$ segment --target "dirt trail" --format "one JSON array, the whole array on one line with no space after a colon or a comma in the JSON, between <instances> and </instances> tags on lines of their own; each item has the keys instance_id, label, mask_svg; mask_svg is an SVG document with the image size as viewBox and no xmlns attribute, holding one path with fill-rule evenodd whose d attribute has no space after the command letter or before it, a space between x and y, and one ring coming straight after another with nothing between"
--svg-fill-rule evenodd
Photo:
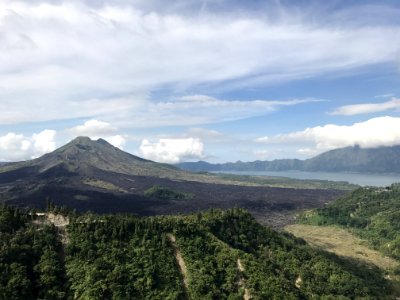
<instances>
[{"instance_id":1,"label":"dirt trail","mask_svg":"<svg viewBox=\"0 0 400 300\"><path fill-rule=\"evenodd\" d=\"M67 245L69 241L67 234L66 227L69 223L69 218L64 216L60 214L48 213L36 213L37 219L33 222L36 224L42 225L53 224L57 229L58 234L63 245Z\"/></svg>"},{"instance_id":2,"label":"dirt trail","mask_svg":"<svg viewBox=\"0 0 400 300\"><path fill-rule=\"evenodd\" d=\"M245 280L243 274L241 274L241 278L240 276L239 282L239 286L242 288L244 288L244 300L250 300L251 298L250 292L249 291L245 286ZM237 260L237 267L240 272L241 273L243 273L245 270L245 269L239 257Z\"/></svg>"},{"instance_id":3,"label":"dirt trail","mask_svg":"<svg viewBox=\"0 0 400 300\"><path fill-rule=\"evenodd\" d=\"M187 292L188 288L188 282L189 280L188 273L186 265L182 256L179 248L176 243L176 237L172 234L167 234L168 239L169 239L174 250L174 254L177 262L179 266L183 281L184 286Z\"/></svg>"}]
</instances>

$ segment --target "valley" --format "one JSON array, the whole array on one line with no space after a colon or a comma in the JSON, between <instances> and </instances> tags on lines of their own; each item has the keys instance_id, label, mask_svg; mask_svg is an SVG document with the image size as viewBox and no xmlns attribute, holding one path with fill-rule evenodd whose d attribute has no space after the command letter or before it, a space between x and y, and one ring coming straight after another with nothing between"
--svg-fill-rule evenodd
<instances>
[{"instance_id":1,"label":"valley","mask_svg":"<svg viewBox=\"0 0 400 300\"><path fill-rule=\"evenodd\" d=\"M399 189L397 185L384 188L362 188L342 182L292 180L283 178L201 173L183 171L169 165L152 162L129 154L114 147L105 141L79 137L66 145L35 160L7 164L0 168L1 236L4 251L0 251L4 281L0 282L0 298L17 299L22 297L65 299L102 299L107 298L126 299L309 299L317 296L350 299L361 297L388 299L398 294L398 222L397 213ZM352 234L357 235L365 241L357 240Z\"/></svg>"},{"instance_id":2,"label":"valley","mask_svg":"<svg viewBox=\"0 0 400 300\"><path fill-rule=\"evenodd\" d=\"M329 1L249 0L0 0L0 300L400 300L400 0L333 0Z\"/></svg>"}]
</instances>

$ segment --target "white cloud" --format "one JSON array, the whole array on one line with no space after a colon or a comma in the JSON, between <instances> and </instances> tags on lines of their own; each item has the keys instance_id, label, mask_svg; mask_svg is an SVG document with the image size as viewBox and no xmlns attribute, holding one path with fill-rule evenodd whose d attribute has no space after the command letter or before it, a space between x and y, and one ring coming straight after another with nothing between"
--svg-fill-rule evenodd
<instances>
[{"instance_id":1,"label":"white cloud","mask_svg":"<svg viewBox=\"0 0 400 300\"><path fill-rule=\"evenodd\" d=\"M308 18L289 11L272 18L261 15L231 14L220 11L216 13L204 11L200 14L187 14L167 9L152 10L158 5L146 5L145 1L102 1L97 5L88 5L96 1L59 1L55 2L4 0L0 2L0 100L0 124L6 124L76 118L98 118L110 122L121 120L126 123L143 113L149 115L154 110L168 107L168 103L149 103L148 97L154 90L165 89L182 95L193 87L230 84L234 89L243 84L252 85L271 83L318 76L332 72L345 71L380 63L397 64L400 49L398 25L377 22L376 25L339 22L340 26L331 19L329 23L323 18ZM165 124L186 116L185 103L174 111L180 114L173 118L168 115L162 120ZM355 10L346 15L346 20L356 19L359 13ZM170 6L177 7L183 1L179 1ZM241 115L237 112L233 114L236 119ZM198 117L200 123L206 118ZM189 5L197 5L195 0ZM225 119L233 118L229 115Z\"/></svg>"},{"instance_id":2,"label":"white cloud","mask_svg":"<svg viewBox=\"0 0 400 300\"><path fill-rule=\"evenodd\" d=\"M199 139L193 138L188 138L184 139L160 139L156 142L152 142L146 139L142 141L140 148L141 153L145 158L159 162L170 163L177 163L183 161L196 159L200 159L204 157L203 147L203 143Z\"/></svg>"},{"instance_id":3,"label":"white cloud","mask_svg":"<svg viewBox=\"0 0 400 300\"><path fill-rule=\"evenodd\" d=\"M298 153L305 155L314 155L328 150L350 146L358 145L365 148L372 147L400 145L400 118L390 117L371 118L364 122L356 123L348 126L331 124L309 128L299 131L286 134L282 134L270 137L263 137L256 140L259 142L270 144L286 144L299 145Z\"/></svg>"},{"instance_id":4,"label":"white cloud","mask_svg":"<svg viewBox=\"0 0 400 300\"><path fill-rule=\"evenodd\" d=\"M126 138L122 135L116 134L118 132L118 128L114 127L109 123L101 121L94 119L86 121L83 125L79 125L65 130L67 134L68 134L74 138L78 136L87 136L95 140L102 138L109 142L111 144L118 148L123 149L126 142Z\"/></svg>"},{"instance_id":5,"label":"white cloud","mask_svg":"<svg viewBox=\"0 0 400 300\"><path fill-rule=\"evenodd\" d=\"M97 139L105 135L111 135L117 132L117 128L112 126L110 123L100 121L93 119L85 122L83 125L79 125L72 128L66 130L68 133L74 136L87 136L92 138L93 139Z\"/></svg>"},{"instance_id":6,"label":"white cloud","mask_svg":"<svg viewBox=\"0 0 400 300\"><path fill-rule=\"evenodd\" d=\"M338 108L329 114L336 115L344 115L348 116L362 114L366 114L379 112L396 109L399 110L400 108L400 99L393 98L392 100L380 103L369 103L350 105L342 106Z\"/></svg>"},{"instance_id":7,"label":"white cloud","mask_svg":"<svg viewBox=\"0 0 400 300\"><path fill-rule=\"evenodd\" d=\"M125 145L126 141L125 137L124 137L120 135L113 135L115 136L111 136L104 138L105 140L114 146L123 150Z\"/></svg>"},{"instance_id":8,"label":"white cloud","mask_svg":"<svg viewBox=\"0 0 400 300\"><path fill-rule=\"evenodd\" d=\"M216 130L208 129L197 127L193 127L188 129L186 135L198 138L203 141L218 142L223 142L229 140L229 137L225 134L221 132Z\"/></svg>"},{"instance_id":9,"label":"white cloud","mask_svg":"<svg viewBox=\"0 0 400 300\"><path fill-rule=\"evenodd\" d=\"M17 161L30 159L35 158L49 152L54 151L56 147L55 138L57 133L53 130L45 130L37 134L33 134L31 137L27 137L21 134L9 133L3 136L0 136L0 161Z\"/></svg>"},{"instance_id":10,"label":"white cloud","mask_svg":"<svg viewBox=\"0 0 400 300\"><path fill-rule=\"evenodd\" d=\"M50 152L56 149L56 144L55 139L56 135L56 131L52 130L45 130L37 134L33 134L32 138L33 144L33 148L38 155L42 155L42 154Z\"/></svg>"}]
</instances>

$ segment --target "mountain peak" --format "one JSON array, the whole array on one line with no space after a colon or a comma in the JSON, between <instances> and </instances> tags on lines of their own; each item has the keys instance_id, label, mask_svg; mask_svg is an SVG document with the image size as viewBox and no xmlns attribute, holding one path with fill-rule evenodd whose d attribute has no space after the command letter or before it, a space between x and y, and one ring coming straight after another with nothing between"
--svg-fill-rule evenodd
<instances>
[{"instance_id":1,"label":"mountain peak","mask_svg":"<svg viewBox=\"0 0 400 300\"><path fill-rule=\"evenodd\" d=\"M73 148L77 147L83 150L96 149L100 149L99 147L103 148L101 149L108 148L115 148L115 147L105 140L101 138L94 140L86 136L79 136L67 143L65 146L61 147L61 149L65 148L69 148L73 147Z\"/></svg>"},{"instance_id":2,"label":"mountain peak","mask_svg":"<svg viewBox=\"0 0 400 300\"><path fill-rule=\"evenodd\" d=\"M86 136L79 136L77 137L70 142L72 144L89 144L95 142L88 137Z\"/></svg>"},{"instance_id":3,"label":"mountain peak","mask_svg":"<svg viewBox=\"0 0 400 300\"><path fill-rule=\"evenodd\" d=\"M63 146L53 151L33 160L17 163L13 166L13 170L29 168L29 176L41 176L37 178L43 178L43 176L49 176L49 178L68 176L80 176L80 178L89 177L96 177L99 172L110 172L135 176L149 176L169 178L187 178L187 174L171 166L165 164L161 164L138 157L124 151L112 145L103 139L93 140L88 137L83 136L79 136Z\"/></svg>"},{"instance_id":4,"label":"mountain peak","mask_svg":"<svg viewBox=\"0 0 400 300\"><path fill-rule=\"evenodd\" d=\"M73 172L82 176L87 176L89 170L102 170L134 175L158 176L161 174L166 177L172 175L168 173L180 173L174 167L161 164L146 160L123 151L103 139L93 140L86 136L79 136L72 140L68 143L52 152L25 164L35 165L40 167L41 172L49 170L56 166L63 166L67 168L69 172Z\"/></svg>"}]
</instances>

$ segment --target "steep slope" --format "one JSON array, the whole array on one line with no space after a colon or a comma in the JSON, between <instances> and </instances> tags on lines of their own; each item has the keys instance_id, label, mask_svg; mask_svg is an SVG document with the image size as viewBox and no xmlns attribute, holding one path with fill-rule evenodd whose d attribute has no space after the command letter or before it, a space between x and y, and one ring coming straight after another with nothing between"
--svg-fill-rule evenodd
<instances>
[{"instance_id":1,"label":"steep slope","mask_svg":"<svg viewBox=\"0 0 400 300\"><path fill-rule=\"evenodd\" d=\"M400 261L400 184L395 184L386 188L361 188L331 203L325 207L311 212L308 212L301 216L300 221L303 223L315 225L339 225L351 230L361 237L369 241L371 246L382 252L386 255L393 257Z\"/></svg>"},{"instance_id":2,"label":"steep slope","mask_svg":"<svg viewBox=\"0 0 400 300\"><path fill-rule=\"evenodd\" d=\"M68 243L63 245L55 227L39 223L40 215L0 206L0 240L2 247L0 251L0 299L202 299L244 299L249 296L253 299L382 299L391 292L389 283L380 270L371 266L359 265L325 252L315 250L306 245L304 241L287 234L280 233L260 225L246 211L239 209L225 211L213 210L206 213L184 216L139 218L131 215L117 215L69 214L70 223L67 227Z\"/></svg>"},{"instance_id":3,"label":"steep slope","mask_svg":"<svg viewBox=\"0 0 400 300\"><path fill-rule=\"evenodd\" d=\"M338 236L338 226L363 240L362 245L367 245L371 248L380 252L381 255L377 254L372 251L363 251L358 244L348 246L353 253L346 255L357 258L356 255L361 254L366 257L359 260L364 261L369 260L376 265L379 265L386 269L386 278L391 280L395 288L394 295L389 299L397 299L400 295L400 187L398 183L385 188L361 188L327 205L323 208L306 212L298 218L299 223L308 228L303 228L300 235L307 234L306 240L314 240L332 251L341 251L345 253L346 249L341 248L334 240L334 235ZM323 240L318 235L317 231L324 232L327 242L324 246ZM329 235L328 230L336 230ZM393 260L388 260L390 256Z\"/></svg>"},{"instance_id":4,"label":"steep slope","mask_svg":"<svg viewBox=\"0 0 400 300\"><path fill-rule=\"evenodd\" d=\"M357 172L380 173L400 173L400 146L372 148L361 148L358 146L353 146L329 151L307 160L289 159L285 159L270 161L265 161L243 162L239 161L235 163L211 164L203 161L195 162L187 162L175 165L183 170L195 171L285 171L289 170L310 171L341 172Z\"/></svg>"}]
</instances>

